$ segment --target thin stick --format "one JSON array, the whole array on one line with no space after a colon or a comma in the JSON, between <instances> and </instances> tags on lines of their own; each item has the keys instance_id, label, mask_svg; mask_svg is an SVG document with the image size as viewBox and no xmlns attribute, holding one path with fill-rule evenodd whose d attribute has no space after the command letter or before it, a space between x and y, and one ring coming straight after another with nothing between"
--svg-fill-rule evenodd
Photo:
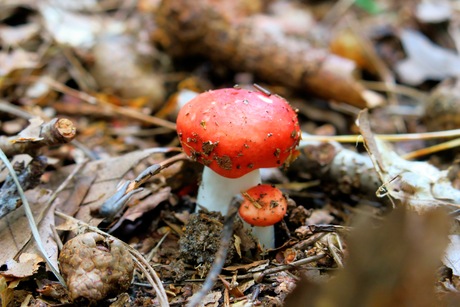
<instances>
[{"instance_id":1,"label":"thin stick","mask_svg":"<svg viewBox=\"0 0 460 307\"><path fill-rule=\"evenodd\" d=\"M267 269L262 272L258 272L253 274L253 277L256 282L261 282L265 276L294 268L298 267L302 265L317 261L323 258L328 254L325 253L317 253L319 254L313 256L298 260L293 262L289 264L278 266L273 268Z\"/></svg>"},{"instance_id":2,"label":"thin stick","mask_svg":"<svg viewBox=\"0 0 460 307\"><path fill-rule=\"evenodd\" d=\"M361 83L369 89L379 91L383 91L387 92L392 91L397 94L399 94L414 98L415 99L421 101L425 100L427 98L427 94L423 92L410 87L397 84L391 84L393 85L389 88L385 82L374 81L360 80Z\"/></svg>"},{"instance_id":3,"label":"thin stick","mask_svg":"<svg viewBox=\"0 0 460 307\"><path fill-rule=\"evenodd\" d=\"M176 126L175 123L156 117L144 114L131 108L115 106L87 93L79 91L60 83L52 78L46 77L39 77L31 76L26 79L29 82L41 82L45 83L57 91L82 100L91 104L98 105L102 105L108 108L115 114L125 117L134 119L155 125L167 128L171 130L176 130Z\"/></svg>"},{"instance_id":4,"label":"thin stick","mask_svg":"<svg viewBox=\"0 0 460 307\"><path fill-rule=\"evenodd\" d=\"M167 231L156 245L149 253L146 258L147 261L151 261L151 260L156 253L157 253L160 248L160 247L166 238L170 233L170 231Z\"/></svg>"},{"instance_id":5,"label":"thin stick","mask_svg":"<svg viewBox=\"0 0 460 307\"><path fill-rule=\"evenodd\" d=\"M228 250L231 243L231 239L233 231L233 222L239 207L243 200L243 198L241 195L237 194L232 200L225 219L221 237L221 241L219 249L216 254L215 259L205 280L201 289L191 297L187 307L195 307L199 305L202 301L206 294L211 290L215 283L224 265Z\"/></svg>"},{"instance_id":6,"label":"thin stick","mask_svg":"<svg viewBox=\"0 0 460 307\"><path fill-rule=\"evenodd\" d=\"M152 286L156 293L158 297L160 304L160 306L164 306L165 307L169 306L168 298L162 283L155 271L152 267L139 252L127 244L125 242L121 241L123 244L138 261L143 264L143 267L148 269L148 274L145 275L149 276L149 275L153 277L154 282L152 284L152 280L148 278L149 282L151 282Z\"/></svg>"}]
</instances>

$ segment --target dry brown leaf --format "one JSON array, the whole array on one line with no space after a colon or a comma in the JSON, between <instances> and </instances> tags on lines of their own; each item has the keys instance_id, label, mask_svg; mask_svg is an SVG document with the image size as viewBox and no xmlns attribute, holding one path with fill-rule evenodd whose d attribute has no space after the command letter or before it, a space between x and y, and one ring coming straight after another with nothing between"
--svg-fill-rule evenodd
<instances>
[{"instance_id":1,"label":"dry brown leaf","mask_svg":"<svg viewBox=\"0 0 460 307\"><path fill-rule=\"evenodd\" d=\"M18 139L14 141L16 142L31 141L37 141L43 139L40 135L41 131L42 125L44 122L44 120L40 118L36 117L29 120L29 125L18 134Z\"/></svg>"},{"instance_id":2,"label":"dry brown leaf","mask_svg":"<svg viewBox=\"0 0 460 307\"><path fill-rule=\"evenodd\" d=\"M94 226L100 223L103 218L94 218L92 211L98 210L102 203L112 195L116 190L119 183L128 172L144 159L155 154L162 154L166 150L161 148L152 148L144 150L132 152L123 156L93 161L87 164L79 173L79 178L87 178L88 182L83 186L81 191L77 191L78 187L78 178L76 183L68 185L58 196L67 207L67 201L73 199L72 212L78 211L76 216L81 220ZM72 171L75 166L74 165L62 168L52 173L50 177L50 182L45 186L54 191ZM58 210L65 211L64 207L58 207ZM96 176L93 182L92 176ZM74 199L69 197L75 197Z\"/></svg>"},{"instance_id":3,"label":"dry brown leaf","mask_svg":"<svg viewBox=\"0 0 460 307\"><path fill-rule=\"evenodd\" d=\"M24 208L21 207L10 213L0 220L0 246L2 246L2 251L0 254L0 264L4 264L9 260L14 258L17 254L21 252L25 246L31 239L31 233L28 221L24 213ZM49 200L50 192L42 189L37 188L26 192L27 197L33 214L36 219L36 224L40 223L38 226L41 237L45 245L45 249L49 254L51 261L57 265L57 249L55 243L52 238L52 234L50 224L54 224L49 215L45 215L47 208L43 205ZM29 250L30 253L38 253L37 251ZM37 218L42 216L42 221Z\"/></svg>"},{"instance_id":4,"label":"dry brown leaf","mask_svg":"<svg viewBox=\"0 0 460 307\"><path fill-rule=\"evenodd\" d=\"M460 57L458 53L435 44L420 32L413 30L406 29L401 32L401 41L407 54L407 58L397 63L395 68L403 82L412 85L417 85L426 80L442 80L448 77L457 77L460 73Z\"/></svg>"},{"instance_id":5,"label":"dry brown leaf","mask_svg":"<svg viewBox=\"0 0 460 307\"><path fill-rule=\"evenodd\" d=\"M241 247L241 241L242 241L240 237L234 234L233 237L234 235L234 246L236 250L236 251L240 258L242 258Z\"/></svg>"},{"instance_id":6,"label":"dry brown leaf","mask_svg":"<svg viewBox=\"0 0 460 307\"><path fill-rule=\"evenodd\" d=\"M257 270L260 270L267 267L269 264L269 260L258 260L260 261L255 261L248 264L244 264L229 266L223 268L223 270L230 271L238 271L236 270L248 271L248 270L257 268Z\"/></svg>"},{"instance_id":7,"label":"dry brown leaf","mask_svg":"<svg viewBox=\"0 0 460 307\"><path fill-rule=\"evenodd\" d=\"M6 26L4 25L0 26L0 39L4 45L15 46L19 45L28 41L34 37L39 33L40 29L39 25L35 23L28 23L28 24L12 26Z\"/></svg>"},{"instance_id":8,"label":"dry brown leaf","mask_svg":"<svg viewBox=\"0 0 460 307\"><path fill-rule=\"evenodd\" d=\"M1 275L7 277L23 278L31 276L38 271L40 264L45 261L38 254L22 253L19 257L19 262L12 259L8 260L5 264L7 268L7 270L0 272Z\"/></svg>"},{"instance_id":9,"label":"dry brown leaf","mask_svg":"<svg viewBox=\"0 0 460 307\"><path fill-rule=\"evenodd\" d=\"M208 294L204 297L200 306L211 307L218 307L219 305L219 300L221 299L222 295L223 294L219 291L215 291Z\"/></svg>"},{"instance_id":10,"label":"dry brown leaf","mask_svg":"<svg viewBox=\"0 0 460 307\"><path fill-rule=\"evenodd\" d=\"M125 213L122 218L128 220L133 221L143 215L144 213L154 209L156 207L162 202L167 200L171 194L171 187L165 187L156 192L140 202L138 205L130 207Z\"/></svg>"}]
</instances>

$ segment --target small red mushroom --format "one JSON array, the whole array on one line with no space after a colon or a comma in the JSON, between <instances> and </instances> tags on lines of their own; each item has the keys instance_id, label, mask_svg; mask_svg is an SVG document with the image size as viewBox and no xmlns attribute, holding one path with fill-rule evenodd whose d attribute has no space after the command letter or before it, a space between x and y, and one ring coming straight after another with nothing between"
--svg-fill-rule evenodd
<instances>
[{"instance_id":1,"label":"small red mushroom","mask_svg":"<svg viewBox=\"0 0 460 307\"><path fill-rule=\"evenodd\" d=\"M272 185L264 184L260 184L242 193L244 200L239 209L239 214L242 219L250 225L263 227L273 225L281 221L286 213L288 203L286 198L280 190Z\"/></svg>"},{"instance_id":2,"label":"small red mushroom","mask_svg":"<svg viewBox=\"0 0 460 307\"><path fill-rule=\"evenodd\" d=\"M254 226L250 229L252 234L259 242L263 248L275 248L275 240L274 227L273 225L281 221L286 213L288 203L287 199L279 189L271 185L265 184L260 184L242 193L244 200L240 206L239 210L239 214L242 220L248 224Z\"/></svg>"},{"instance_id":3,"label":"small red mushroom","mask_svg":"<svg viewBox=\"0 0 460 307\"><path fill-rule=\"evenodd\" d=\"M180 109L177 120L177 132L184 151L192 159L205 165L197 199L198 204L210 211L219 211L225 215L233 196L260 183L260 168L278 167L284 165L289 165L298 155L297 147L301 135L296 113L284 98L265 92L233 88L227 88L205 92L198 95Z\"/></svg>"}]
</instances>

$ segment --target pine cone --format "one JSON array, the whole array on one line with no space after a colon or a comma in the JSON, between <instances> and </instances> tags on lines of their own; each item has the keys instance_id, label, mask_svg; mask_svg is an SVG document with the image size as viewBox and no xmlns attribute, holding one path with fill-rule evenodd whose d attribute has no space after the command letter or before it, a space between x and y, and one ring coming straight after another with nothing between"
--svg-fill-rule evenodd
<instances>
[{"instance_id":1,"label":"pine cone","mask_svg":"<svg viewBox=\"0 0 460 307\"><path fill-rule=\"evenodd\" d=\"M96 233L93 232L80 235L68 241L64 246L59 257L60 269L67 283L71 299L76 300L86 299L92 302L96 302L106 298L113 297L125 291L129 288L133 275L134 266L133 261L129 253L119 240L108 239Z\"/></svg>"}]
</instances>

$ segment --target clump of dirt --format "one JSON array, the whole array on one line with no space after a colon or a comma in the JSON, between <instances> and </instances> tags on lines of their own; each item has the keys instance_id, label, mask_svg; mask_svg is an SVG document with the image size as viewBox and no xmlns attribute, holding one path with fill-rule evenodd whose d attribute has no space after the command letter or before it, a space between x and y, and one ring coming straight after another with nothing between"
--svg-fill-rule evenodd
<instances>
[{"instance_id":1,"label":"clump of dirt","mask_svg":"<svg viewBox=\"0 0 460 307\"><path fill-rule=\"evenodd\" d=\"M187 263L194 266L203 265L209 269L215 259L215 255L220 245L224 219L220 213L216 212L206 212L200 211L199 213L192 215L185 228L185 230L179 241L181 258ZM256 248L255 240L243 229L242 221L236 218L233 227L234 235L227 254L225 265L240 261L240 257L235 246L235 235L241 240L241 244L238 244L241 250L241 254L247 256L250 252Z\"/></svg>"}]
</instances>

